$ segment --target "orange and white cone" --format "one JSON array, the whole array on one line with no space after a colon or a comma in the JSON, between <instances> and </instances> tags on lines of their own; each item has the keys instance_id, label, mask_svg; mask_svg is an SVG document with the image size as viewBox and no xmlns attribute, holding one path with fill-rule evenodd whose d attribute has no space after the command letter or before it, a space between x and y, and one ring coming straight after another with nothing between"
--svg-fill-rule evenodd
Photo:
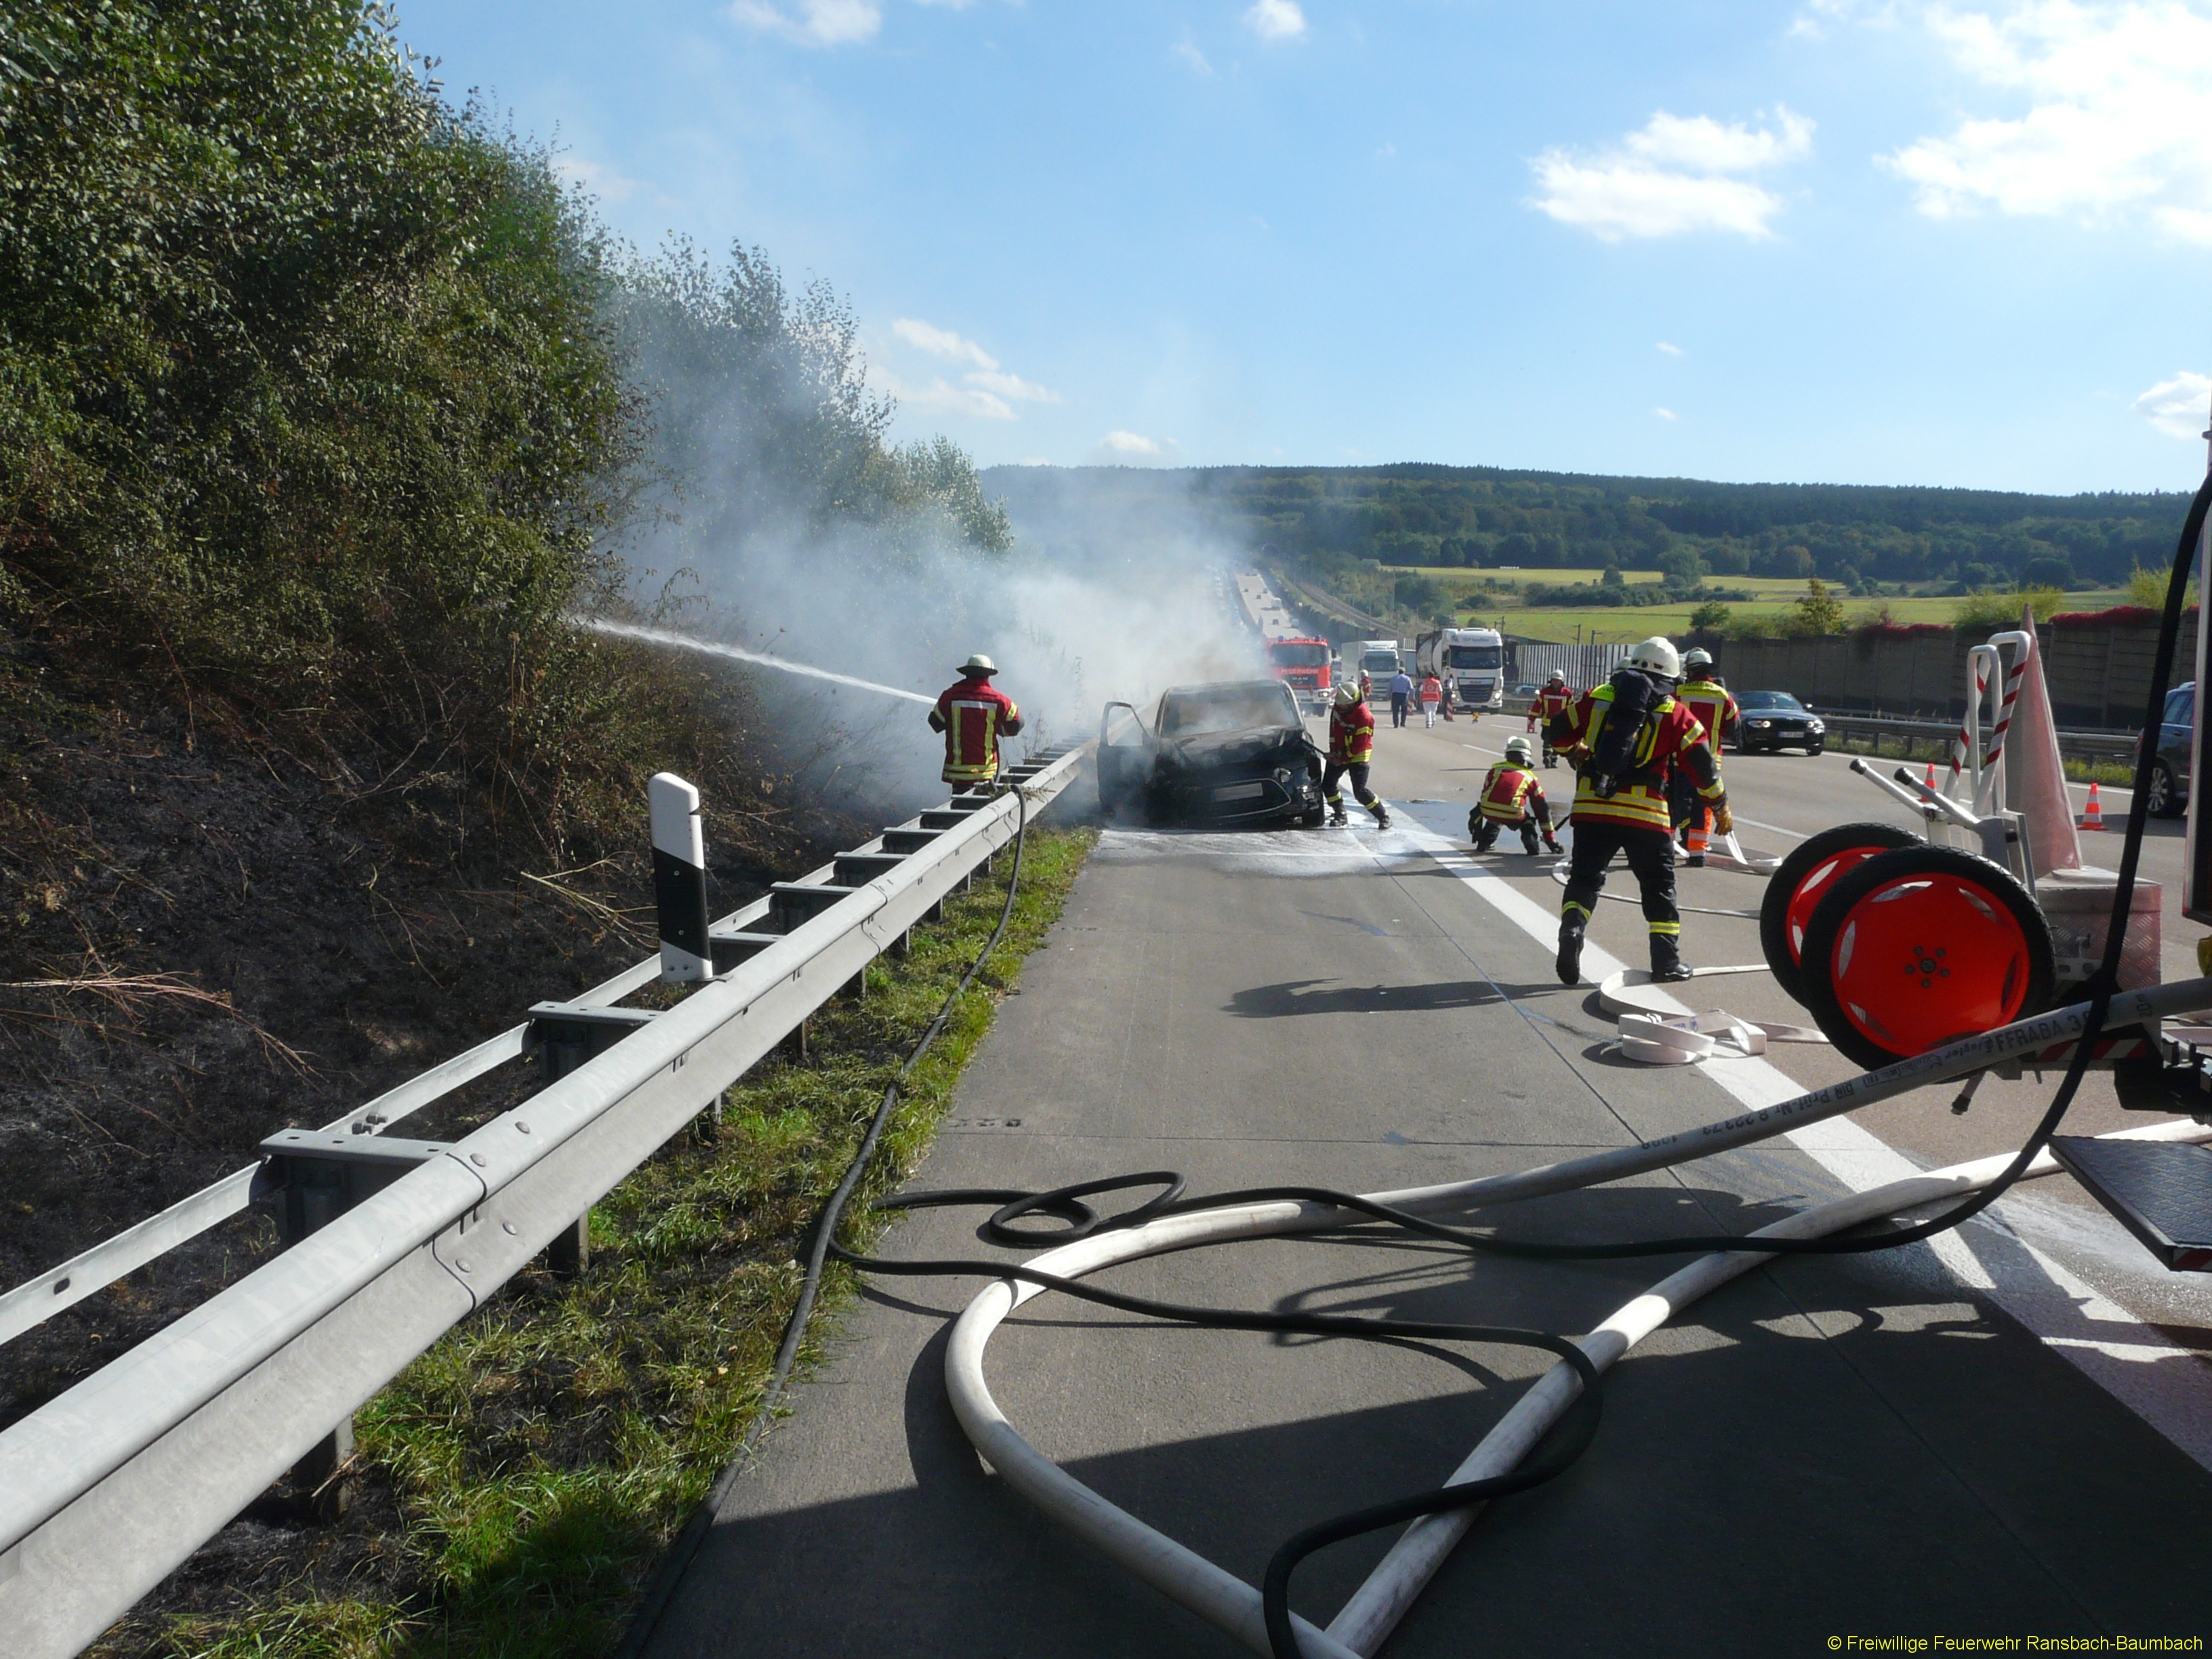
<instances>
[{"instance_id":1,"label":"orange and white cone","mask_svg":"<svg viewBox=\"0 0 2212 1659\"><path fill-rule=\"evenodd\" d=\"M2076 817L2077 829L2087 831L2101 831L2106 829L2102 818L2098 785L2094 780L2089 786L2089 793L2085 811Z\"/></svg>"},{"instance_id":2,"label":"orange and white cone","mask_svg":"<svg viewBox=\"0 0 2212 1659\"><path fill-rule=\"evenodd\" d=\"M1933 793L1937 787L1936 768L1932 761L1928 765L1925 781L1925 788Z\"/></svg>"}]
</instances>

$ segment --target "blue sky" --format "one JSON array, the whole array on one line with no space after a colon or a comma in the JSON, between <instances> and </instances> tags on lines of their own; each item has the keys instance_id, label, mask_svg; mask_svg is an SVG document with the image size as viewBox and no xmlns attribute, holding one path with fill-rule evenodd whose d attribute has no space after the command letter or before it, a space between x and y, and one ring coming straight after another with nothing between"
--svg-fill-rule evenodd
<instances>
[{"instance_id":1,"label":"blue sky","mask_svg":"<svg viewBox=\"0 0 2212 1659\"><path fill-rule=\"evenodd\" d=\"M2194 487L2212 386L2212 0L1838 0L1635 4L1581 0L402 0L404 38L438 58L449 94L479 87L527 133L553 140L617 230L648 248L675 230L718 250L738 237L851 298L877 383L901 398L900 437L948 432L984 463L1340 464L1411 460L1721 478L1942 484L2054 490Z\"/></svg>"}]
</instances>

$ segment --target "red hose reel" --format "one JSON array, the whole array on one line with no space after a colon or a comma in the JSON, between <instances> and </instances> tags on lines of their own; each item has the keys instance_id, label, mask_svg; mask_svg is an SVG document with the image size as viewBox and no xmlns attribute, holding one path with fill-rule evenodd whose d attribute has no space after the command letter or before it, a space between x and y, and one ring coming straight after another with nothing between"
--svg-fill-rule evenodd
<instances>
[{"instance_id":1,"label":"red hose reel","mask_svg":"<svg viewBox=\"0 0 2212 1659\"><path fill-rule=\"evenodd\" d=\"M1761 936L1768 962L1783 988L1804 1006L1838 1050L1863 1066L1878 1067L2020 1018L2050 1006L2055 982L2051 930L2031 892L2004 867L1978 855L1923 842L1890 824L1839 825L1807 841L1785 859L1771 881L1761 910Z\"/></svg>"}]
</instances>

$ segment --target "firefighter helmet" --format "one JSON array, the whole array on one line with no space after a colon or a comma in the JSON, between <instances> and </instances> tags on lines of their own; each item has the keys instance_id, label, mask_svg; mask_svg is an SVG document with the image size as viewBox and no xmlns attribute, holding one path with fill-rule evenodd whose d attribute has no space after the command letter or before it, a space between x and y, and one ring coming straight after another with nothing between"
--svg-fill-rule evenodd
<instances>
[{"instance_id":1,"label":"firefighter helmet","mask_svg":"<svg viewBox=\"0 0 2212 1659\"><path fill-rule=\"evenodd\" d=\"M986 654L977 653L971 655L961 667L960 671L963 675L988 677L999 672L994 662Z\"/></svg>"},{"instance_id":2,"label":"firefighter helmet","mask_svg":"<svg viewBox=\"0 0 2212 1659\"><path fill-rule=\"evenodd\" d=\"M1563 686L1567 683L1563 672L1554 670L1548 678L1547 684Z\"/></svg>"},{"instance_id":3,"label":"firefighter helmet","mask_svg":"<svg viewBox=\"0 0 2212 1659\"><path fill-rule=\"evenodd\" d=\"M1350 679L1340 681L1335 689L1334 698L1337 706L1348 708L1360 703L1363 696L1361 682Z\"/></svg>"},{"instance_id":4,"label":"firefighter helmet","mask_svg":"<svg viewBox=\"0 0 2212 1659\"><path fill-rule=\"evenodd\" d=\"M1710 669L1714 660L1709 652L1700 647L1691 650L1682 657L1682 665L1685 673L1702 669Z\"/></svg>"},{"instance_id":5,"label":"firefighter helmet","mask_svg":"<svg viewBox=\"0 0 2212 1659\"><path fill-rule=\"evenodd\" d=\"M1532 746L1524 736L1516 736L1508 739L1503 753L1507 762L1524 765L1530 764L1533 756Z\"/></svg>"},{"instance_id":6,"label":"firefighter helmet","mask_svg":"<svg viewBox=\"0 0 2212 1659\"><path fill-rule=\"evenodd\" d=\"M1638 670L1654 678L1673 682L1680 676L1681 660L1674 645L1663 636L1654 636L1632 647L1622 665Z\"/></svg>"}]
</instances>

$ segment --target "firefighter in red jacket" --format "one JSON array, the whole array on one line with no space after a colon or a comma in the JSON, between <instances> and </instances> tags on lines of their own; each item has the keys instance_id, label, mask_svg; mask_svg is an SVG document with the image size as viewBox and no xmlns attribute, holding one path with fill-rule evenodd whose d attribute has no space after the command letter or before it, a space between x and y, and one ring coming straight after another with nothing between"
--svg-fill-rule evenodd
<instances>
[{"instance_id":1,"label":"firefighter in red jacket","mask_svg":"<svg viewBox=\"0 0 2212 1659\"><path fill-rule=\"evenodd\" d=\"M1554 672L1532 702L1528 716L1528 731L1532 733L1547 730L1549 723L1574 705L1577 696L1562 672ZM1547 769L1556 765L1557 751L1547 735L1543 739L1543 763Z\"/></svg>"},{"instance_id":2,"label":"firefighter in red jacket","mask_svg":"<svg viewBox=\"0 0 2212 1659\"><path fill-rule=\"evenodd\" d=\"M1624 852L1638 881L1649 930L1652 980L1679 981L1692 975L1681 958L1668 793L1672 775L1677 767L1686 770L1721 835L1732 830L1732 817L1703 725L1671 695L1681 665L1673 644L1661 636L1634 646L1608 683L1585 695L1549 725L1547 737L1561 750L1584 744L1571 816L1575 836L1564 901L1556 967L1562 984L1576 985L1586 927L1613 854Z\"/></svg>"},{"instance_id":3,"label":"firefighter in red jacket","mask_svg":"<svg viewBox=\"0 0 2212 1659\"><path fill-rule=\"evenodd\" d=\"M1528 854L1537 854L1540 831L1544 847L1554 854L1563 851L1553 828L1548 801L1533 769L1531 746L1525 737L1516 737L1507 741L1503 761L1492 766L1483 781L1478 803L1469 814L1469 834L1476 853L1487 852L1505 829L1519 833Z\"/></svg>"},{"instance_id":4,"label":"firefighter in red jacket","mask_svg":"<svg viewBox=\"0 0 2212 1659\"><path fill-rule=\"evenodd\" d=\"M1019 734L1024 724L1015 702L990 683L997 670L990 657L976 653L962 665L960 681L942 693L928 718L931 728L945 735L945 760L941 777L958 793L963 790L988 791L995 782L1000 770L1000 737Z\"/></svg>"},{"instance_id":5,"label":"firefighter in red jacket","mask_svg":"<svg viewBox=\"0 0 2212 1659\"><path fill-rule=\"evenodd\" d=\"M1378 828L1387 829L1390 821L1386 808L1369 787L1370 766L1374 740L1375 722L1361 684L1347 681L1338 686L1331 710L1328 750L1323 779L1323 793L1331 812L1330 823L1340 827L1349 822L1340 792L1340 781L1348 773L1355 798L1372 813Z\"/></svg>"},{"instance_id":6,"label":"firefighter in red jacket","mask_svg":"<svg viewBox=\"0 0 2212 1659\"><path fill-rule=\"evenodd\" d=\"M1713 668L1711 654L1701 648L1693 648L1683 657L1684 680L1676 691L1676 699L1699 719L1717 767L1724 739L1735 733L1741 721L1741 709ZM1686 771L1677 775L1675 812L1687 854L1684 863L1692 867L1703 867L1708 847L1709 811L1691 789Z\"/></svg>"}]
</instances>

